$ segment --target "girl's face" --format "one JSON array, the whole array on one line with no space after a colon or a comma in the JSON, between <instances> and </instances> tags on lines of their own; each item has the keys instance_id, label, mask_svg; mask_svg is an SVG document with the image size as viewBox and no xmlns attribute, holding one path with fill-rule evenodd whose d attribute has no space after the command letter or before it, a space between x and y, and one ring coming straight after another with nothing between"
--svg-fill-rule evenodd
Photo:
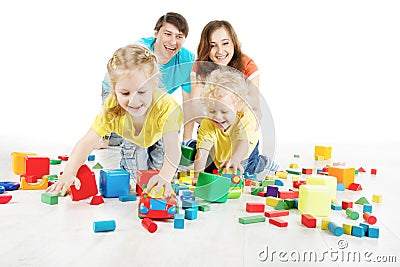
<instances>
[{"instance_id":1,"label":"girl's face","mask_svg":"<svg viewBox=\"0 0 400 267\"><path fill-rule=\"evenodd\" d=\"M209 53L209 58L214 62L220 65L227 66L231 60L234 54L234 45L228 32L225 28L226 27L221 27L217 29L211 34L210 41L211 49Z\"/></svg>"},{"instance_id":2,"label":"girl's face","mask_svg":"<svg viewBox=\"0 0 400 267\"><path fill-rule=\"evenodd\" d=\"M147 77L144 71L136 69L131 72L131 75L122 78L117 81L115 87L115 91L117 98L118 102L122 108L128 112L134 117L145 116L148 109L151 106L152 102L153 83Z\"/></svg>"},{"instance_id":3,"label":"girl's face","mask_svg":"<svg viewBox=\"0 0 400 267\"><path fill-rule=\"evenodd\" d=\"M231 94L227 94L222 98L219 99L211 98L207 101L207 115L215 124L219 129L223 130L227 130L232 124L236 118L237 109L235 104L233 100L233 96Z\"/></svg>"}]
</instances>

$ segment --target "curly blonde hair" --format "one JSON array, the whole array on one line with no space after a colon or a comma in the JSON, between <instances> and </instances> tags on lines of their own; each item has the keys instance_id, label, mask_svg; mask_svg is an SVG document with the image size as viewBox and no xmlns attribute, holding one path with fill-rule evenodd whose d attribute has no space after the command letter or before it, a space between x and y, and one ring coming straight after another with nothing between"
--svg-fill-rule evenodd
<instances>
[{"instance_id":1,"label":"curly blonde hair","mask_svg":"<svg viewBox=\"0 0 400 267\"><path fill-rule=\"evenodd\" d=\"M233 98L233 102L238 111L241 111L245 106L247 99L249 89L244 75L240 72L232 68L228 67L222 68L220 67L209 74L205 81L205 85L202 92L202 99L205 104L207 100L211 99L215 99L219 100L231 93Z\"/></svg>"},{"instance_id":2,"label":"curly blonde hair","mask_svg":"<svg viewBox=\"0 0 400 267\"><path fill-rule=\"evenodd\" d=\"M143 70L147 75L147 79L157 74L159 70L156 56L147 48L139 44L131 44L124 47L117 49L110 60L108 61L107 68L110 81L111 91L108 98L111 98L111 103L116 103L115 105L104 110L104 115L120 116L124 115L126 111L118 104L115 88L116 83L121 79L131 76L133 70ZM159 82L159 78L155 79L151 79L155 81L154 88L157 88Z\"/></svg>"}]
</instances>

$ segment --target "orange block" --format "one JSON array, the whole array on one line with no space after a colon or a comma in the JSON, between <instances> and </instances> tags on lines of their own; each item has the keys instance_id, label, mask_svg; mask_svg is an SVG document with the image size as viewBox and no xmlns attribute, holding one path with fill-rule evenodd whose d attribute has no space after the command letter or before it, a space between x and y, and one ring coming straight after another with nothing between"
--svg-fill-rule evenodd
<instances>
[{"instance_id":1,"label":"orange block","mask_svg":"<svg viewBox=\"0 0 400 267\"><path fill-rule=\"evenodd\" d=\"M348 168L341 166L332 166L328 168L328 174L329 176L333 176L337 178L337 183L341 183L345 184L346 188L348 188L350 184L354 183L355 171L355 169L353 168Z\"/></svg>"},{"instance_id":2,"label":"orange block","mask_svg":"<svg viewBox=\"0 0 400 267\"><path fill-rule=\"evenodd\" d=\"M20 186L21 190L43 190L48 188L48 179L47 177L43 178L42 179L40 182L33 184L29 184L31 183L26 182L25 177L22 176L21 179L21 184Z\"/></svg>"},{"instance_id":3,"label":"orange block","mask_svg":"<svg viewBox=\"0 0 400 267\"><path fill-rule=\"evenodd\" d=\"M26 173L26 168L25 157L28 156L35 156L38 154L32 153L17 152L13 152L11 153L12 159L12 165L14 174L20 175Z\"/></svg>"}]
</instances>

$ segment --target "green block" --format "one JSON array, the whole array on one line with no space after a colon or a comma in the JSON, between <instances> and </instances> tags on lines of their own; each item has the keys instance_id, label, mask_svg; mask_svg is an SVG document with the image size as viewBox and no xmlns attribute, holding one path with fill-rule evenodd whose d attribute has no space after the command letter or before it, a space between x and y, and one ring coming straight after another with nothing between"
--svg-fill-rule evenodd
<instances>
[{"instance_id":1,"label":"green block","mask_svg":"<svg viewBox=\"0 0 400 267\"><path fill-rule=\"evenodd\" d=\"M61 163L63 161L60 159L51 159L50 161L50 165L56 165Z\"/></svg>"},{"instance_id":2,"label":"green block","mask_svg":"<svg viewBox=\"0 0 400 267\"><path fill-rule=\"evenodd\" d=\"M52 175L45 175L48 179L48 181L51 181L58 180L58 175L54 174Z\"/></svg>"},{"instance_id":3,"label":"green block","mask_svg":"<svg viewBox=\"0 0 400 267\"><path fill-rule=\"evenodd\" d=\"M303 173L300 171L298 171L294 169L287 169L286 172L289 174L300 175Z\"/></svg>"},{"instance_id":4,"label":"green block","mask_svg":"<svg viewBox=\"0 0 400 267\"><path fill-rule=\"evenodd\" d=\"M200 205L198 208L200 211L207 212L211 210L211 207L208 205Z\"/></svg>"},{"instance_id":5,"label":"green block","mask_svg":"<svg viewBox=\"0 0 400 267\"><path fill-rule=\"evenodd\" d=\"M92 168L93 169L103 169L103 167L100 163L96 163Z\"/></svg>"},{"instance_id":6,"label":"green block","mask_svg":"<svg viewBox=\"0 0 400 267\"><path fill-rule=\"evenodd\" d=\"M355 204L359 204L363 205L366 204L370 204L368 200L364 197L362 197L358 199L355 203Z\"/></svg>"},{"instance_id":7,"label":"green block","mask_svg":"<svg viewBox=\"0 0 400 267\"><path fill-rule=\"evenodd\" d=\"M184 166L188 166L192 164L194 160L196 151L196 149L191 147L181 145L181 153L182 153L180 161L180 165Z\"/></svg>"},{"instance_id":8,"label":"green block","mask_svg":"<svg viewBox=\"0 0 400 267\"><path fill-rule=\"evenodd\" d=\"M240 198L242 191L243 190L239 187L231 187L228 194L228 199L235 199Z\"/></svg>"},{"instance_id":9,"label":"green block","mask_svg":"<svg viewBox=\"0 0 400 267\"><path fill-rule=\"evenodd\" d=\"M263 192L265 188L263 187L251 187L251 195L256 195L257 197L259 192Z\"/></svg>"},{"instance_id":10,"label":"green block","mask_svg":"<svg viewBox=\"0 0 400 267\"><path fill-rule=\"evenodd\" d=\"M44 203L51 205L58 204L58 196L56 195L54 195L46 193L42 193L41 196L41 202Z\"/></svg>"},{"instance_id":11,"label":"green block","mask_svg":"<svg viewBox=\"0 0 400 267\"><path fill-rule=\"evenodd\" d=\"M211 174L202 172L200 172L196 186L195 192L195 196L199 197L207 201L223 203L227 201L229 191L231 183L231 179L221 176Z\"/></svg>"},{"instance_id":12,"label":"green block","mask_svg":"<svg viewBox=\"0 0 400 267\"><path fill-rule=\"evenodd\" d=\"M289 208L287 204L286 205L285 201L281 200L282 201L279 201L275 207L275 210L288 210Z\"/></svg>"},{"instance_id":13,"label":"green block","mask_svg":"<svg viewBox=\"0 0 400 267\"><path fill-rule=\"evenodd\" d=\"M288 208L289 209L295 208L295 200L293 199L285 199L284 201Z\"/></svg>"},{"instance_id":14,"label":"green block","mask_svg":"<svg viewBox=\"0 0 400 267\"><path fill-rule=\"evenodd\" d=\"M239 218L239 223L244 224L250 224L260 222L265 222L266 218L265 216L261 215L255 215L257 216L253 216L243 217Z\"/></svg>"},{"instance_id":15,"label":"green block","mask_svg":"<svg viewBox=\"0 0 400 267\"><path fill-rule=\"evenodd\" d=\"M275 180L273 179L266 179L262 181L262 186L267 187L265 186L272 185L270 186L275 185Z\"/></svg>"}]
</instances>

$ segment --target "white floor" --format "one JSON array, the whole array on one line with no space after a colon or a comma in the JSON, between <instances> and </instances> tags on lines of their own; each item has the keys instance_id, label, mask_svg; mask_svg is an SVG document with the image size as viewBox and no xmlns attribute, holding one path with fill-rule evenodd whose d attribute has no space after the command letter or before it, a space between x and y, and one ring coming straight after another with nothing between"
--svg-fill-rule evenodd
<instances>
[{"instance_id":1,"label":"white floor","mask_svg":"<svg viewBox=\"0 0 400 267\"><path fill-rule=\"evenodd\" d=\"M198 219L193 221L185 220L185 230L174 229L172 221L157 222L159 228L153 235L143 228L137 215L137 202L121 202L117 199L106 199L104 204L97 206L90 206L87 200L74 202L68 197L58 199L60 204L51 206L41 203L40 198L41 191L31 191L21 190L9 192L13 197L9 204L0 205L0 266L180 266L284 266L295 263L304 266L310 266L308 257L295 260L296 255L316 255L319 261L316 266L353 266L357 265L378 266L374 260L396 260L396 263L387 263L383 266L399 266L400 258L400 232L397 212L399 188L400 184L397 169L400 162L398 154L400 145L342 145L333 145L332 161L345 162L347 166L366 169L368 173L356 176L356 181L362 185L364 191L358 192L345 191L337 193L338 202L343 199L354 201L363 195L370 201L373 194L381 194L384 201L380 204L373 203L373 212L378 219L377 225L381 231L379 239L361 238L345 235L338 237L320 229L308 229L300 224L300 217L297 210L290 210L290 215L283 218L289 222L288 228L279 228L266 222L249 225L243 225L238 222L238 217L254 215L245 212L245 202L254 202L265 203L265 199L250 195L248 187L240 199L230 200L223 204L211 204L211 212L198 212ZM18 176L12 173L10 153L14 151L25 152L32 152L52 158L69 153L72 146L25 139L15 140L9 136L4 139L0 151L0 181L18 181ZM276 159L283 168L287 167L293 158L293 154L300 154L301 167L314 167L313 157L314 146L319 144L297 144L295 145L279 145L276 149ZM118 147L94 152L96 159L94 163L99 162L106 168L118 168L119 152ZM116 220L117 227L114 232L94 233L91 226L95 220ZM354 223L344 216L344 211L332 211L330 218L339 223ZM62 171L63 165L55 165L51 167L51 174ZM376 176L368 174L371 168L375 168L379 171ZM360 256L360 262L353 263L353 255ZM290 178L285 181L285 188L290 186Z\"/></svg>"}]
</instances>

